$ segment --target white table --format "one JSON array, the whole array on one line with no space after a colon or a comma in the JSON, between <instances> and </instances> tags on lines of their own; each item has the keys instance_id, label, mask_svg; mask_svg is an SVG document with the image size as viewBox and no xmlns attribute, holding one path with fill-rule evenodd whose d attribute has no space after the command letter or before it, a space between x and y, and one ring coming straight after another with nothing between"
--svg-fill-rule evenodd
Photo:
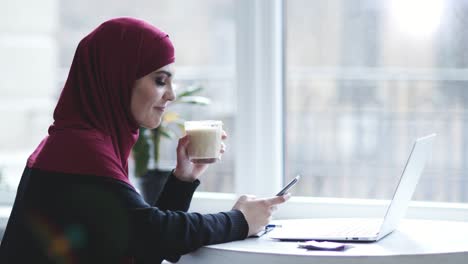
<instances>
[{"instance_id":1,"label":"white table","mask_svg":"<svg viewBox=\"0 0 468 264\"><path fill-rule=\"evenodd\" d=\"M283 242L271 239L266 236L259 238L250 238L246 240L214 245L204 247L190 254L183 256L178 263L202 264L219 263L239 263L246 264L253 263L257 264L304 263L319 263L323 264L334 263L357 263L361 264L372 263L422 263L426 264L435 263L439 264L468 263L468 222L437 221L421 220L403 220L400 224L398 229L378 242L370 243L348 243L352 247L344 251L310 251L297 247L297 242ZM284 225L286 221L291 222L305 220L283 220L274 222ZM324 219L313 219L318 223Z\"/></svg>"}]
</instances>

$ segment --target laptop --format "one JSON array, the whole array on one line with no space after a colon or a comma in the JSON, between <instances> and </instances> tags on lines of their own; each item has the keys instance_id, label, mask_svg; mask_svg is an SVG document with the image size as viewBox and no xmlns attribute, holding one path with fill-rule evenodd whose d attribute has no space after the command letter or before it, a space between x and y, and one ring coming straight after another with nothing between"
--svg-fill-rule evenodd
<instances>
[{"instance_id":1,"label":"laptop","mask_svg":"<svg viewBox=\"0 0 468 264\"><path fill-rule=\"evenodd\" d=\"M415 141L405 166L392 200L388 207L385 215L383 219L338 218L330 219L306 219L290 220L282 222L280 228L275 228L269 233L268 238L290 241L304 241L308 240L329 241L337 241L374 242L379 240L391 233L396 229L400 221L404 216L421 174L428 159L431 154L433 142L436 134L432 134L427 136L419 138Z\"/></svg>"}]
</instances>

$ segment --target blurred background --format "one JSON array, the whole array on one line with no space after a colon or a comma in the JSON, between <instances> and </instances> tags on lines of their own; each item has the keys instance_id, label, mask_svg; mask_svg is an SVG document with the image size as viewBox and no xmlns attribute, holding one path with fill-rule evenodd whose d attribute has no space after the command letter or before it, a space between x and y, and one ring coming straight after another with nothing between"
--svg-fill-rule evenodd
<instances>
[{"instance_id":1,"label":"blurred background","mask_svg":"<svg viewBox=\"0 0 468 264\"><path fill-rule=\"evenodd\" d=\"M284 0L284 85L284 180L288 181L299 171L304 177L295 188L295 195L329 197L390 199L416 137L438 132L432 158L425 170L415 195L415 200L468 203L468 89L468 51L465 47L468 41L468 0ZM236 133L247 128L235 126L237 114L236 92L240 89L255 89L255 87L239 87L236 82L244 77L236 73L236 58L242 56L236 46L236 28L244 13L236 0L141 0L136 2L128 0L73 1L69 0L0 0L0 178L0 203L11 203L27 158L47 132L55 105L66 78L78 42L88 33L107 19L120 16L131 16L143 19L168 32L176 47L176 84L180 88L195 84L205 87L202 93L213 101L209 106L174 105L171 109L187 119L220 119L230 136L227 142L228 150L221 161L209 169L199 190L214 192L234 192ZM176 141L164 139L161 164L174 166Z\"/></svg>"}]
</instances>

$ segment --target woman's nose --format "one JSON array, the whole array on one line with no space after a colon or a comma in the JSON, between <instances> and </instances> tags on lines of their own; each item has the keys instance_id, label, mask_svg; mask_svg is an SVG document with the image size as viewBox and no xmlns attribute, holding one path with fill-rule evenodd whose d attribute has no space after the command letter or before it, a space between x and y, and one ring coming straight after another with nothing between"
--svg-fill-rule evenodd
<instances>
[{"instance_id":1,"label":"woman's nose","mask_svg":"<svg viewBox=\"0 0 468 264\"><path fill-rule=\"evenodd\" d=\"M165 95L165 99L169 101L174 101L176 97L176 96L174 91L171 86L166 92Z\"/></svg>"}]
</instances>

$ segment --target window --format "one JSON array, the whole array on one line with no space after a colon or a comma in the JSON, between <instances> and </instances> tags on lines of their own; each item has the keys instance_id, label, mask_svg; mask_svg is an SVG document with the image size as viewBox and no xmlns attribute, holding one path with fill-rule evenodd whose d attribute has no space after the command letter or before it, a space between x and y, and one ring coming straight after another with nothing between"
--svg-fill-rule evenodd
<instances>
[{"instance_id":1,"label":"window","mask_svg":"<svg viewBox=\"0 0 468 264\"><path fill-rule=\"evenodd\" d=\"M331 0L323 1L287 0L286 5L286 111L286 179L290 179L299 171L304 177L296 188L296 193L306 196L390 199L403 169L415 138L434 132L438 133L431 158L424 171L414 196L414 200L453 202L468 202L467 148L468 122L467 77L468 55L465 50L468 34L468 21L464 15L468 7L465 1L417 1Z\"/></svg>"},{"instance_id":2,"label":"window","mask_svg":"<svg viewBox=\"0 0 468 264\"><path fill-rule=\"evenodd\" d=\"M0 10L0 19L1 23L0 32L0 70L2 74L0 81L0 118L2 122L0 133L0 203L12 203L18 183L28 156L44 136L50 123L54 104L53 99L56 89L56 61L57 55L55 45L56 14L54 1L20 3L11 1L4 1Z\"/></svg>"}]
</instances>

